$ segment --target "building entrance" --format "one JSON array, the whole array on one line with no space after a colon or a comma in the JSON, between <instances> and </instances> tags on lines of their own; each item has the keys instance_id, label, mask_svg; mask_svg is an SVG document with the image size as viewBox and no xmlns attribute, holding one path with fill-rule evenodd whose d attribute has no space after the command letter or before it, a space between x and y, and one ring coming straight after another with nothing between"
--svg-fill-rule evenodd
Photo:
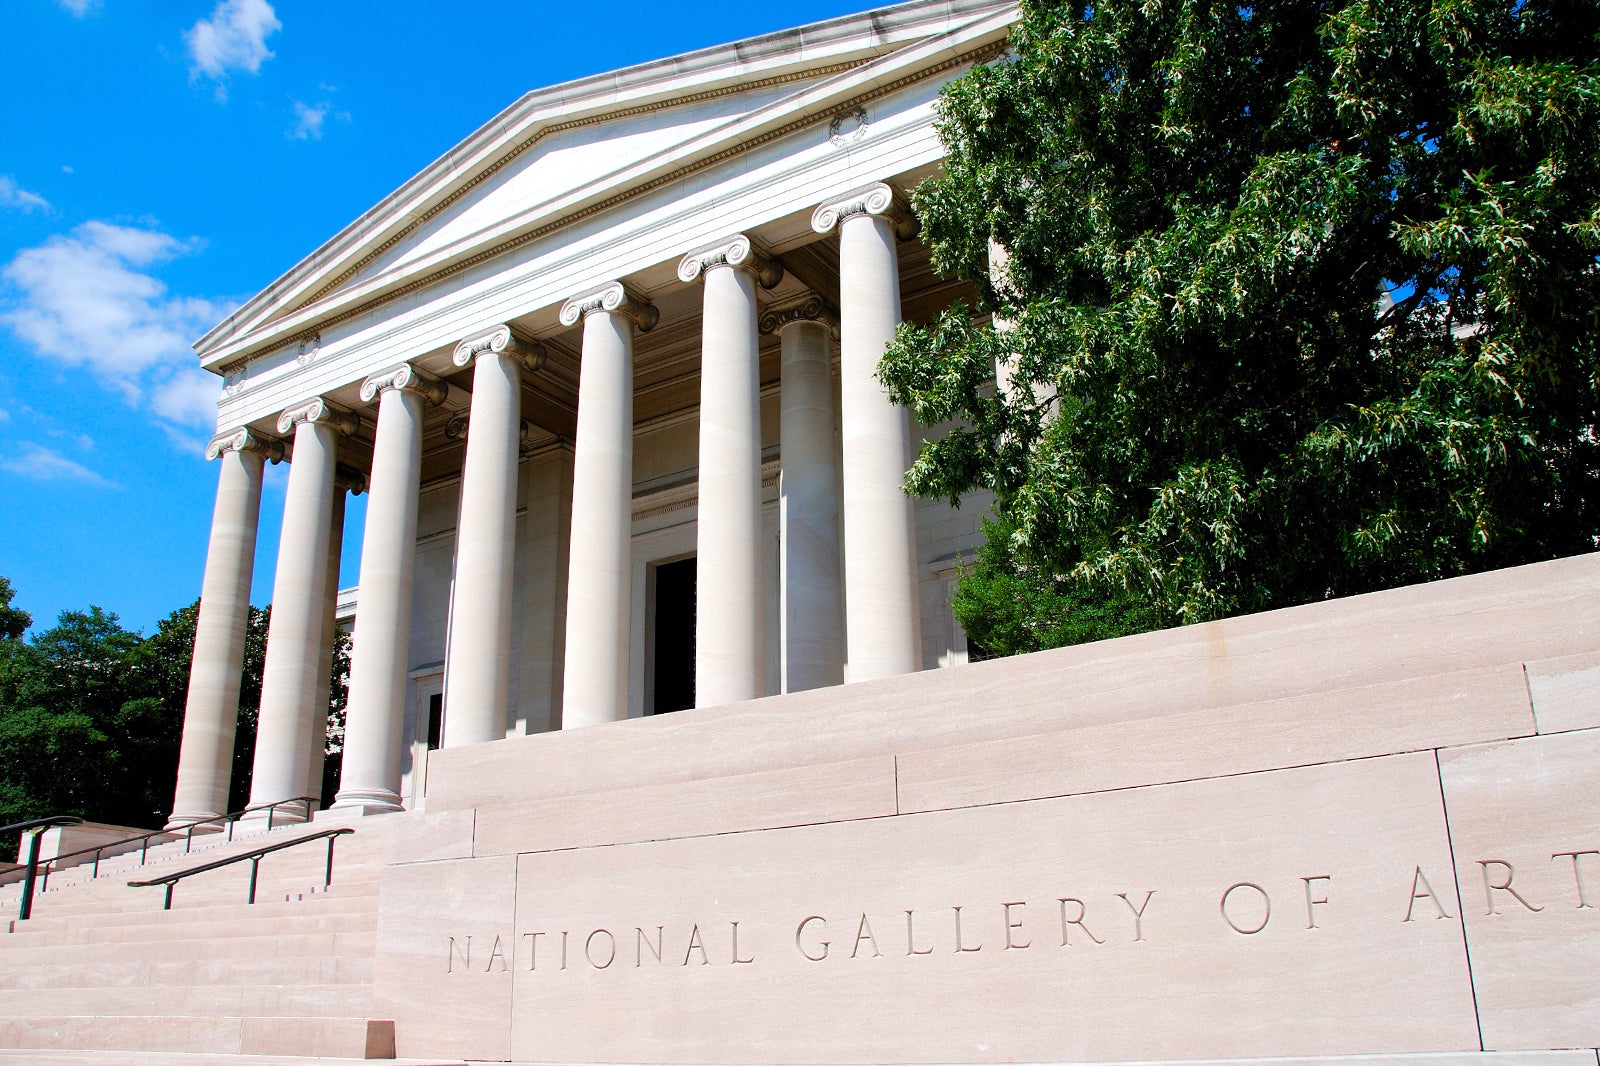
<instances>
[{"instance_id":1,"label":"building entrance","mask_svg":"<svg viewBox=\"0 0 1600 1066\"><path fill-rule=\"evenodd\" d=\"M651 644L653 683L647 713L658 714L694 707L694 685L697 561L694 557L683 559L654 565Z\"/></svg>"}]
</instances>

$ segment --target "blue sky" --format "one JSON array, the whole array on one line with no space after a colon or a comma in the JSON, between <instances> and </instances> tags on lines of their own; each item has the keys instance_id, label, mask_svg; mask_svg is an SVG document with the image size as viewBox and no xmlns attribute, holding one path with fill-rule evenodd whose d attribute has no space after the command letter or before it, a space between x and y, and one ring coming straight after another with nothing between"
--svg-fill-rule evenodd
<instances>
[{"instance_id":1,"label":"blue sky","mask_svg":"<svg viewBox=\"0 0 1600 1066\"><path fill-rule=\"evenodd\" d=\"M870 0L802 0L777 6L740 0L681 0L677 5L616 0L599 7L541 2L402 3L347 0L6 0L0 48L0 224L0 567L39 631L64 610L99 605L143 632L199 594L217 474L202 452L213 430L218 379L199 370L190 345L205 330L528 89L872 7ZM287 466L268 469L252 602L269 602ZM362 506L352 501L341 584L357 582Z\"/></svg>"}]
</instances>

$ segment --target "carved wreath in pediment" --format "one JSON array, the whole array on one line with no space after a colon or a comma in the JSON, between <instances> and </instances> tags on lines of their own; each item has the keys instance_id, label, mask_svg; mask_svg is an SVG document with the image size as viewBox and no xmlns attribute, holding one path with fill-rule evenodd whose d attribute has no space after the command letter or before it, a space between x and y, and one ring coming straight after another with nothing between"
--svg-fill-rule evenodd
<instances>
[{"instance_id":1,"label":"carved wreath in pediment","mask_svg":"<svg viewBox=\"0 0 1600 1066\"><path fill-rule=\"evenodd\" d=\"M865 137L867 130L867 113L864 107L859 106L837 114L829 121L829 140L836 147L843 148L858 142Z\"/></svg>"}]
</instances>

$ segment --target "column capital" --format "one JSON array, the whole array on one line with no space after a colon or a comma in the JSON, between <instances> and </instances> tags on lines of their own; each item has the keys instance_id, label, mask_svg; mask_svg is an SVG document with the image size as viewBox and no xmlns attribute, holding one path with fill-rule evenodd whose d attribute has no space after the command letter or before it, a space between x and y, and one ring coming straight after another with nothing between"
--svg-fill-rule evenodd
<instances>
[{"instance_id":1,"label":"column capital","mask_svg":"<svg viewBox=\"0 0 1600 1066\"><path fill-rule=\"evenodd\" d=\"M784 268L745 234L736 234L689 253L680 261L677 272L680 280L688 284L697 280L705 270L718 266L727 266L744 270L756 278L763 288L771 289L783 278Z\"/></svg>"},{"instance_id":2,"label":"column capital","mask_svg":"<svg viewBox=\"0 0 1600 1066\"><path fill-rule=\"evenodd\" d=\"M305 422L326 424L340 434L347 436L354 434L359 429L360 421L358 416L332 404L322 397L317 397L285 409L278 418L277 429L280 434L291 433L297 424Z\"/></svg>"},{"instance_id":3,"label":"column capital","mask_svg":"<svg viewBox=\"0 0 1600 1066\"><path fill-rule=\"evenodd\" d=\"M813 230L819 233L828 233L846 218L859 214L864 214L881 217L892 224L898 236L905 240L917 233L918 225L903 197L889 184L878 182L849 192L825 202L814 211L811 222Z\"/></svg>"},{"instance_id":4,"label":"column capital","mask_svg":"<svg viewBox=\"0 0 1600 1066\"><path fill-rule=\"evenodd\" d=\"M437 406L443 402L447 394L447 388L436 377L421 370L409 363L403 363L370 376L360 386L360 398L367 403L372 403L384 390L395 389L415 392L431 405Z\"/></svg>"},{"instance_id":5,"label":"column capital","mask_svg":"<svg viewBox=\"0 0 1600 1066\"><path fill-rule=\"evenodd\" d=\"M280 462L284 454L284 445L280 439L257 434L245 426L215 435L207 445L206 454L208 460L214 460L229 452L256 452L275 463Z\"/></svg>"},{"instance_id":6,"label":"column capital","mask_svg":"<svg viewBox=\"0 0 1600 1066\"><path fill-rule=\"evenodd\" d=\"M787 326L801 322L815 322L827 328L834 340L840 339L840 322L837 310L819 294L808 291L795 298L774 304L763 310L758 319L758 328L763 335L779 333Z\"/></svg>"},{"instance_id":7,"label":"column capital","mask_svg":"<svg viewBox=\"0 0 1600 1066\"><path fill-rule=\"evenodd\" d=\"M570 299L561 307L560 320L564 326L573 326L589 314L598 311L622 315L632 320L640 332L647 332L655 326L659 318L659 311L654 305L620 281L614 280Z\"/></svg>"},{"instance_id":8,"label":"column capital","mask_svg":"<svg viewBox=\"0 0 1600 1066\"><path fill-rule=\"evenodd\" d=\"M335 468L335 486L354 495L360 495L366 492L369 482L368 475L354 467L339 462Z\"/></svg>"},{"instance_id":9,"label":"column capital","mask_svg":"<svg viewBox=\"0 0 1600 1066\"><path fill-rule=\"evenodd\" d=\"M452 355L453 365L464 368L481 355L492 352L506 355L518 361L524 370L533 371L542 366L546 355L544 347L506 324L499 324L477 337L465 339L458 344Z\"/></svg>"}]
</instances>

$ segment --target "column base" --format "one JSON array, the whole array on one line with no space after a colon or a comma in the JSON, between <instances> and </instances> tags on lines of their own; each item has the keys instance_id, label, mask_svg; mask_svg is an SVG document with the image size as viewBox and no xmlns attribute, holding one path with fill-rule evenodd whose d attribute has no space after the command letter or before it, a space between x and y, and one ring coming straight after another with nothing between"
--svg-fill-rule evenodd
<instances>
[{"instance_id":1,"label":"column base","mask_svg":"<svg viewBox=\"0 0 1600 1066\"><path fill-rule=\"evenodd\" d=\"M200 813L173 813L163 828L164 832L175 833L186 832L190 826L200 822L207 823L196 827L193 832L198 835L226 830L226 822L208 820L219 818L223 812L204 812Z\"/></svg>"},{"instance_id":2,"label":"column base","mask_svg":"<svg viewBox=\"0 0 1600 1066\"><path fill-rule=\"evenodd\" d=\"M386 789L344 789L339 792L329 810L344 811L358 811L364 814L375 814L399 812L404 809L398 794Z\"/></svg>"}]
</instances>

